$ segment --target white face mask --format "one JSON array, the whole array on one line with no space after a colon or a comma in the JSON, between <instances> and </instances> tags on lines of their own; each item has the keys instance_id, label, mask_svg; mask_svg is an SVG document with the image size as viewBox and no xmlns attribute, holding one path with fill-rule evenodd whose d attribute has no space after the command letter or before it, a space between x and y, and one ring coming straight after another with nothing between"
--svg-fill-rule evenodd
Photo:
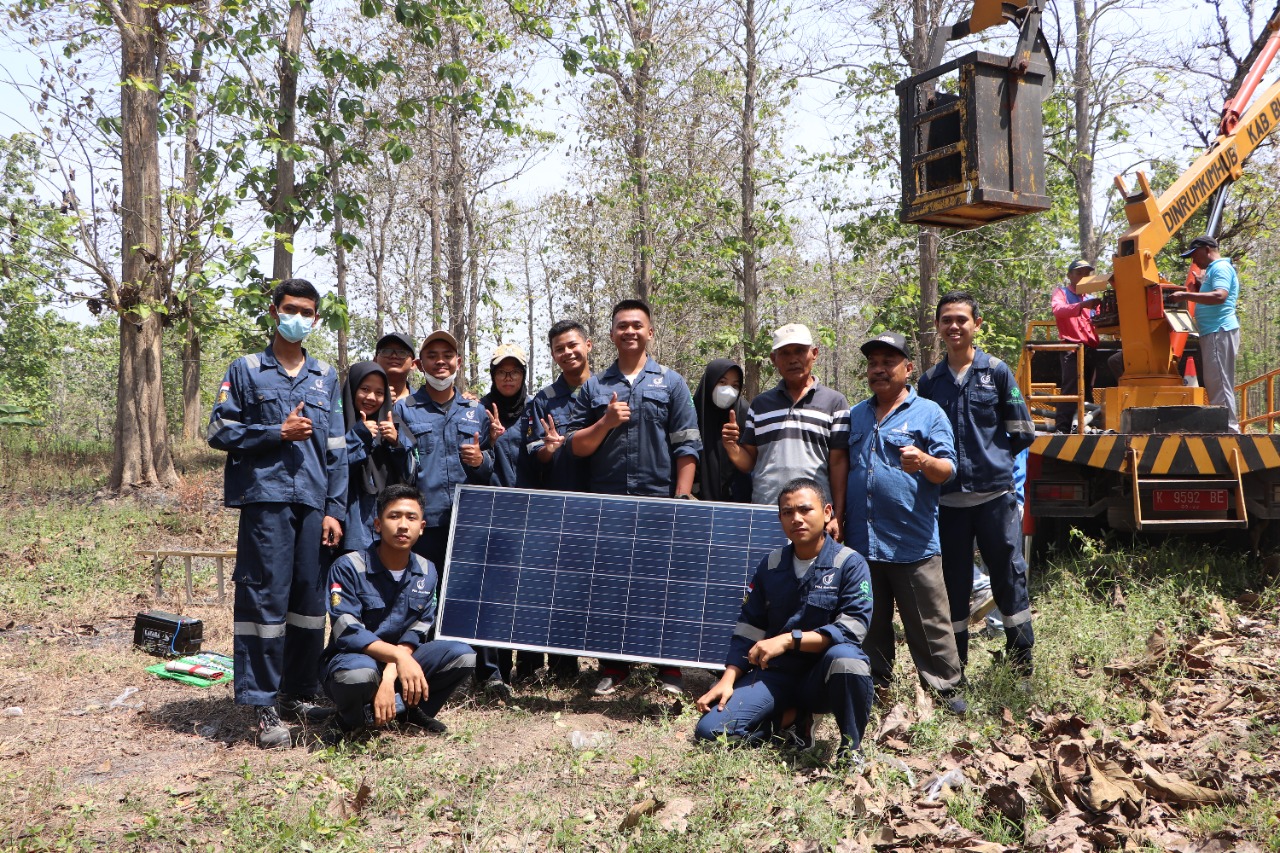
<instances>
[{"instance_id":1,"label":"white face mask","mask_svg":"<svg viewBox=\"0 0 1280 853\"><path fill-rule=\"evenodd\" d=\"M712 392L712 402L719 408L723 410L727 410L731 408L739 398L740 394L739 390L731 386L717 385Z\"/></svg>"},{"instance_id":2,"label":"white face mask","mask_svg":"<svg viewBox=\"0 0 1280 853\"><path fill-rule=\"evenodd\" d=\"M455 384L456 372L443 377L438 378L429 374L425 377L428 385L433 389L437 391L445 391Z\"/></svg>"}]
</instances>

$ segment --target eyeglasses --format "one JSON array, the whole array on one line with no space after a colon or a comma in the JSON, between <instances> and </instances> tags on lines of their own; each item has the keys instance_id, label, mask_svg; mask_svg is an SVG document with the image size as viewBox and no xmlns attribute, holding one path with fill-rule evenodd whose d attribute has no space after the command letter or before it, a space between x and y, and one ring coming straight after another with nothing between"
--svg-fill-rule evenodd
<instances>
[{"instance_id":1,"label":"eyeglasses","mask_svg":"<svg viewBox=\"0 0 1280 853\"><path fill-rule=\"evenodd\" d=\"M412 353L402 349L384 349L377 350L376 355L379 357L401 360L412 358Z\"/></svg>"},{"instance_id":2,"label":"eyeglasses","mask_svg":"<svg viewBox=\"0 0 1280 853\"><path fill-rule=\"evenodd\" d=\"M501 370L494 373L495 378L508 379L519 379L523 377L523 372L518 370Z\"/></svg>"}]
</instances>

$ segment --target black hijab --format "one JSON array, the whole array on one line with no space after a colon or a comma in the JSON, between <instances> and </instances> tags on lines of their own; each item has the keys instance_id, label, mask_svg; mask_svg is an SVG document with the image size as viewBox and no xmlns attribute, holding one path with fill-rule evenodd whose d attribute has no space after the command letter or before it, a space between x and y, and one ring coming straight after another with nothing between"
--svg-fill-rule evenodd
<instances>
[{"instance_id":1,"label":"black hijab","mask_svg":"<svg viewBox=\"0 0 1280 853\"><path fill-rule=\"evenodd\" d=\"M514 395L507 397L501 394L496 385L495 373L502 362L490 366L491 382L491 390L481 398L480 402L487 412L491 406L496 405L500 422L504 428L510 429L519 422L524 413L528 397L526 385L527 379L527 370L524 364L520 364L522 375L520 387ZM508 356L504 361L508 358L519 363L518 359Z\"/></svg>"},{"instance_id":2,"label":"black hijab","mask_svg":"<svg viewBox=\"0 0 1280 853\"><path fill-rule=\"evenodd\" d=\"M740 429L745 427L748 405L741 393L729 410L719 408L712 400L712 393L718 382L733 368L746 378L741 366L731 359L716 359L709 362L694 394L694 401L703 447L699 460L700 498L705 500L742 501L749 498L748 480L731 462L721 440L722 429L728 421L730 412L734 412Z\"/></svg>"},{"instance_id":3,"label":"black hijab","mask_svg":"<svg viewBox=\"0 0 1280 853\"><path fill-rule=\"evenodd\" d=\"M358 423L362 424L364 419L355 402L355 392L367 377L374 374L381 376L386 389L383 405L376 414L375 421L385 421L392 407L390 384L384 369L374 361L362 361L354 364L349 368L347 380L342 389L344 421L348 431ZM400 481L391 464L390 451L379 436L375 435L372 448L361 468L360 480L362 488L370 494L378 494L388 485Z\"/></svg>"}]
</instances>

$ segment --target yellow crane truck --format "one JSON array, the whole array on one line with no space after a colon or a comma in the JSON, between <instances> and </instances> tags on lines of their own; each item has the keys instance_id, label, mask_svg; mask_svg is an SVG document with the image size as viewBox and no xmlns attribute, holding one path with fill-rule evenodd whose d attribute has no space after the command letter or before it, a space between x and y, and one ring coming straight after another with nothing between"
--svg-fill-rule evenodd
<instances>
[{"instance_id":1,"label":"yellow crane truck","mask_svg":"<svg viewBox=\"0 0 1280 853\"><path fill-rule=\"evenodd\" d=\"M1239 178L1249 156L1280 123L1280 80L1249 102L1280 47L1280 6L1253 47L1251 69L1225 107L1215 143L1158 197L1141 171L1133 192L1117 177L1129 228L1118 240L1111 273L1087 278L1077 288L1103 300L1093 322L1106 347L1123 351L1124 372L1114 386L1097 389L1095 400L1063 395L1058 387L1061 353L1082 346L1057 340L1053 322L1031 324L1018 367L1020 389L1036 414L1064 403L1077 407L1078 434L1039 434L1030 449L1026 498L1028 532L1055 537L1069 520L1102 519L1115 529L1209 531L1250 528L1256 548L1261 534L1280 530L1280 435L1275 435L1277 370L1236 387L1242 398L1241 435L1228 432L1225 408L1207 406L1205 390L1188 379L1196 357L1194 313L1166 296L1177 288L1156 267L1156 257L1201 206L1210 205L1207 233L1217 234L1228 186ZM1046 0L975 0L970 19L940 30L933 42L929 70L899 83L904 222L963 229L1047 209L1040 102L1052 87L1052 58L1038 26ZM942 64L945 43L1007 21L1019 29L1017 48L1010 58L977 51Z\"/></svg>"}]
</instances>

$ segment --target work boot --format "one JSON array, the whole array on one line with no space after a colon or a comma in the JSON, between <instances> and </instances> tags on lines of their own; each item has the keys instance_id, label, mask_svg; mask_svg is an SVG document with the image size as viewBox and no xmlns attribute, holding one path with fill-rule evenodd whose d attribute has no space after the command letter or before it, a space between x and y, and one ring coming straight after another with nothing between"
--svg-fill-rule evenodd
<instances>
[{"instance_id":1,"label":"work boot","mask_svg":"<svg viewBox=\"0 0 1280 853\"><path fill-rule=\"evenodd\" d=\"M257 727L259 748L270 749L288 747L292 745L291 733L282 721L275 706L260 706L257 711L258 721Z\"/></svg>"},{"instance_id":2,"label":"work boot","mask_svg":"<svg viewBox=\"0 0 1280 853\"><path fill-rule=\"evenodd\" d=\"M278 706L280 715L299 722L312 723L325 721L334 715L336 709L330 706L319 704L316 700L320 697L310 696L297 696L281 693L278 697Z\"/></svg>"},{"instance_id":3,"label":"work boot","mask_svg":"<svg viewBox=\"0 0 1280 853\"><path fill-rule=\"evenodd\" d=\"M430 734L445 734L448 730L447 726L436 718L428 716L419 705L407 707L403 715L404 722L408 725L416 727Z\"/></svg>"}]
</instances>

